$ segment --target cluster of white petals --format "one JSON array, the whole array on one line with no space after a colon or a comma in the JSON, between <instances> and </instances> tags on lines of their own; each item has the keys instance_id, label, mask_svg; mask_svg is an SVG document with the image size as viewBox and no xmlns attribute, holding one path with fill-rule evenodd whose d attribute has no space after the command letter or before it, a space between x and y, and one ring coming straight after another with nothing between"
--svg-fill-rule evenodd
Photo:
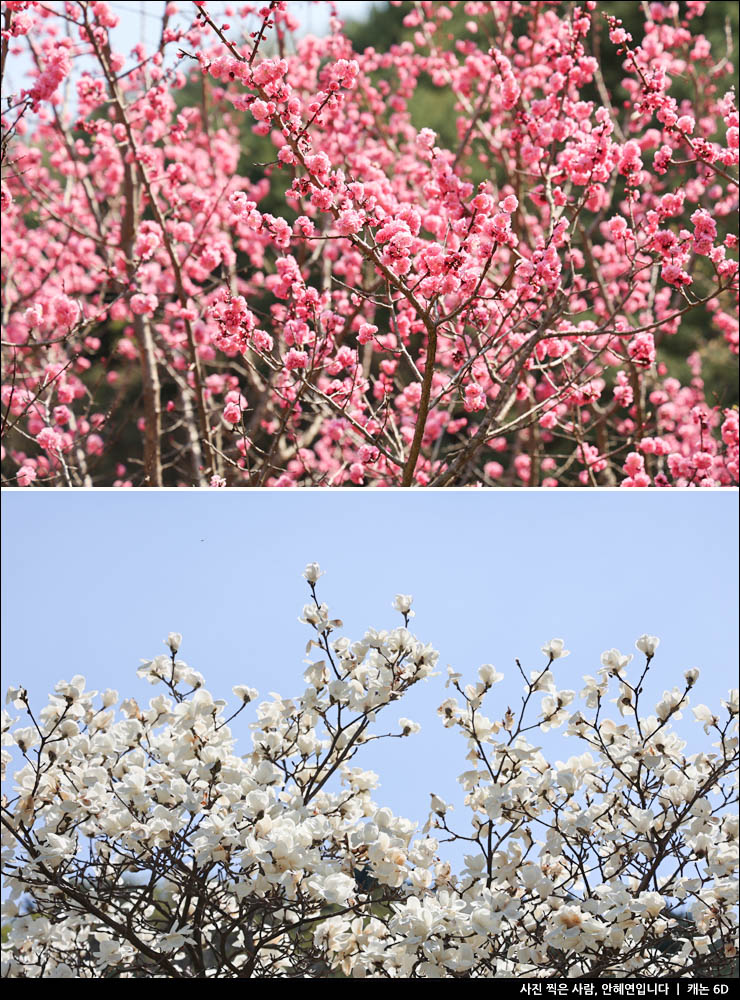
<instances>
[{"instance_id":1,"label":"cluster of white petals","mask_svg":"<svg viewBox=\"0 0 740 1000\"><path fill-rule=\"evenodd\" d=\"M738 691L732 691L716 712L701 704L692 708L703 749L690 754L670 725L686 711L699 671L687 669L683 684L666 691L651 713L643 714L639 701L658 639L644 635L636 643L646 662L631 678L630 657L614 649L604 652L597 678L587 676L581 694L559 687L556 660L568 654L559 638L542 647L548 665L527 673L517 661L524 689L518 711L496 702L493 690L504 676L487 663L469 685L450 668L447 684L454 690L438 709L444 726L457 729L467 742L467 767L460 776L466 810L457 828L452 807L436 792L423 828L373 801L379 776L356 763L365 743L414 735L421 727L409 718L379 724L381 712L434 672L439 654L408 631L412 597L398 594L393 602L405 625L350 640L314 592L322 570L314 562L304 572L313 597L300 617L312 631L301 696L274 696L258 705L250 752L238 753L230 723L258 694L248 685L234 686L235 708L211 696L201 675L177 658L183 637L169 633L169 655L143 662L138 675L163 689L144 706L113 691L87 691L83 676L59 684L42 712L33 712L24 688L11 688L3 718L3 768L23 758L3 807L3 869L8 890L4 903L3 975L12 978L256 978L337 977L430 978L699 976L715 974L737 955L737 824L736 801ZM579 746L566 760L547 759L532 734L563 727ZM454 869L444 850L450 841L464 845L464 861ZM611 692L621 715L608 717Z\"/></svg>"}]
</instances>

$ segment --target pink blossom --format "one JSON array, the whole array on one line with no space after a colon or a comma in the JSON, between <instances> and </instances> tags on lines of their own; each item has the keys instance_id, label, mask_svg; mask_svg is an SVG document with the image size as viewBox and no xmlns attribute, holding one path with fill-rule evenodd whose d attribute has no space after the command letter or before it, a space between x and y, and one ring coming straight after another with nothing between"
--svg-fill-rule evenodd
<instances>
[{"instance_id":1,"label":"pink blossom","mask_svg":"<svg viewBox=\"0 0 740 1000\"><path fill-rule=\"evenodd\" d=\"M143 225L137 237L134 249L134 255L144 260L149 260L160 245L160 239L156 230L149 228L145 229Z\"/></svg>"},{"instance_id":2,"label":"pink blossom","mask_svg":"<svg viewBox=\"0 0 740 1000\"><path fill-rule=\"evenodd\" d=\"M224 409L224 419L231 424L239 424L241 421L241 409L236 402L229 402Z\"/></svg>"},{"instance_id":3,"label":"pink blossom","mask_svg":"<svg viewBox=\"0 0 740 1000\"><path fill-rule=\"evenodd\" d=\"M416 140L417 148L421 151L431 151L436 141L437 137L435 132L428 128L422 128L417 135Z\"/></svg>"},{"instance_id":4,"label":"pink blossom","mask_svg":"<svg viewBox=\"0 0 740 1000\"><path fill-rule=\"evenodd\" d=\"M700 30L699 4L687 4L677 22L667 4L635 5L635 38L610 16L607 47L620 63L619 90L605 95L598 79L598 5L520 4L519 17L499 19L494 45L471 3L459 23L448 4L431 0L403 11L410 35L397 45L355 51L337 21L325 37L289 37L292 5L279 3L251 13L230 9L224 44L205 17L171 16L157 45L137 44L130 68L106 41L117 15L104 3L70 6L65 24L55 6L8 4L8 80L18 56L12 35L32 34L38 62L12 103L12 164L2 181L5 300L3 402L12 431L6 460L35 469L37 485L57 483L62 452L66 481L141 485L149 471L167 486L205 486L228 471L229 485L397 487L511 484L608 485L627 452L638 455L621 476L624 486L735 486L738 480L737 416L716 406L732 390L732 363L740 346L736 296L738 112L728 63ZM412 123L421 80L429 79L456 116L454 142ZM55 107L79 46L91 49L75 78L74 115ZM273 152L258 164L242 140L246 128L264 137ZM194 67L208 80L203 103L187 88ZM711 379L701 369L707 340L713 344ZM250 413L250 443L234 429ZM690 70L695 91L675 89ZM84 464L85 450L106 460ZM29 457L11 450L28 441Z\"/></svg>"},{"instance_id":5,"label":"pink blossom","mask_svg":"<svg viewBox=\"0 0 740 1000\"><path fill-rule=\"evenodd\" d=\"M42 324L44 316L43 307L41 303L36 303L24 311L24 318L26 322L31 329L38 329Z\"/></svg>"},{"instance_id":6,"label":"pink blossom","mask_svg":"<svg viewBox=\"0 0 740 1000\"><path fill-rule=\"evenodd\" d=\"M108 28L113 28L117 26L119 22L118 16L114 14L106 3L96 0L90 5L98 24Z\"/></svg>"},{"instance_id":7,"label":"pink blossom","mask_svg":"<svg viewBox=\"0 0 740 1000\"><path fill-rule=\"evenodd\" d=\"M356 80L359 73L359 66L356 60L351 60L339 59L334 65L332 71L335 79L339 85L345 88L350 89L355 86Z\"/></svg>"},{"instance_id":8,"label":"pink blossom","mask_svg":"<svg viewBox=\"0 0 740 1000\"><path fill-rule=\"evenodd\" d=\"M309 360L307 352L294 349L290 349L284 357L284 362L286 370L290 371L308 368Z\"/></svg>"},{"instance_id":9,"label":"pink blossom","mask_svg":"<svg viewBox=\"0 0 740 1000\"><path fill-rule=\"evenodd\" d=\"M485 392L479 384L475 383L470 383L465 389L465 397L464 402L465 410L469 412L483 409L486 405L486 397Z\"/></svg>"},{"instance_id":10,"label":"pink blossom","mask_svg":"<svg viewBox=\"0 0 740 1000\"><path fill-rule=\"evenodd\" d=\"M360 326L357 337L358 343L365 344L371 342L378 331L378 328L372 324L365 323Z\"/></svg>"},{"instance_id":11,"label":"pink blossom","mask_svg":"<svg viewBox=\"0 0 740 1000\"><path fill-rule=\"evenodd\" d=\"M61 450L62 444L62 435L50 427L46 427L35 436L39 446L48 452L57 452Z\"/></svg>"},{"instance_id":12,"label":"pink blossom","mask_svg":"<svg viewBox=\"0 0 740 1000\"><path fill-rule=\"evenodd\" d=\"M656 357L656 353L654 339L652 333L644 332L636 335L628 344L628 351L629 355L635 363L641 366L648 366L654 363Z\"/></svg>"},{"instance_id":13,"label":"pink blossom","mask_svg":"<svg viewBox=\"0 0 740 1000\"><path fill-rule=\"evenodd\" d=\"M28 95L32 102L33 107L36 111L40 103L50 99L54 96L58 88L71 69L71 62L65 43L59 43L52 50L48 57L44 61L44 67L39 75L33 88L29 91L21 91L21 96Z\"/></svg>"},{"instance_id":14,"label":"pink blossom","mask_svg":"<svg viewBox=\"0 0 740 1000\"><path fill-rule=\"evenodd\" d=\"M275 114L276 106L273 101L265 102L259 99L252 102L250 108L253 116L259 121L267 121Z\"/></svg>"},{"instance_id":15,"label":"pink blossom","mask_svg":"<svg viewBox=\"0 0 740 1000\"><path fill-rule=\"evenodd\" d=\"M661 274L662 278L668 283L678 288L687 286L691 284L691 276L677 263L672 261L668 261L662 265Z\"/></svg>"},{"instance_id":16,"label":"pink blossom","mask_svg":"<svg viewBox=\"0 0 740 1000\"><path fill-rule=\"evenodd\" d=\"M616 216L608 221L608 227L610 234L613 239L623 238L627 232L627 221L621 216Z\"/></svg>"},{"instance_id":17,"label":"pink blossom","mask_svg":"<svg viewBox=\"0 0 740 1000\"><path fill-rule=\"evenodd\" d=\"M104 450L104 442L102 436L95 434L90 434L87 439L86 444L86 450L88 455L102 455Z\"/></svg>"},{"instance_id":18,"label":"pink blossom","mask_svg":"<svg viewBox=\"0 0 740 1000\"><path fill-rule=\"evenodd\" d=\"M514 464L518 476L523 482L528 483L531 478L531 459L529 455L521 454L515 457Z\"/></svg>"},{"instance_id":19,"label":"pink blossom","mask_svg":"<svg viewBox=\"0 0 740 1000\"><path fill-rule=\"evenodd\" d=\"M697 253L704 255L708 255L711 251L717 236L717 231L716 224L707 211L703 209L698 209L691 215L691 220L695 227L694 238L694 248Z\"/></svg>"},{"instance_id":20,"label":"pink blossom","mask_svg":"<svg viewBox=\"0 0 740 1000\"><path fill-rule=\"evenodd\" d=\"M18 11L13 13L11 24L11 33L13 37L18 37L27 34L32 25L31 17L26 11Z\"/></svg>"},{"instance_id":21,"label":"pink blossom","mask_svg":"<svg viewBox=\"0 0 740 1000\"><path fill-rule=\"evenodd\" d=\"M29 486L37 477L37 473L35 468L28 464L24 464L19 469L16 475L16 479L19 486L24 487Z\"/></svg>"},{"instance_id":22,"label":"pink blossom","mask_svg":"<svg viewBox=\"0 0 740 1000\"><path fill-rule=\"evenodd\" d=\"M156 296L150 294L146 295L138 292L131 297L130 302L132 312L137 315L153 315L157 307L158 302Z\"/></svg>"},{"instance_id":23,"label":"pink blossom","mask_svg":"<svg viewBox=\"0 0 740 1000\"><path fill-rule=\"evenodd\" d=\"M624 469L629 476L633 477L644 471L644 458L637 452L630 452L627 457L624 464Z\"/></svg>"},{"instance_id":24,"label":"pink blossom","mask_svg":"<svg viewBox=\"0 0 740 1000\"><path fill-rule=\"evenodd\" d=\"M80 313L80 309L77 303L64 296L58 296L53 299L52 305L54 310L54 315L57 325L63 329L70 329L77 323Z\"/></svg>"},{"instance_id":25,"label":"pink blossom","mask_svg":"<svg viewBox=\"0 0 740 1000\"><path fill-rule=\"evenodd\" d=\"M348 236L354 234L360 231L364 223L363 217L361 213L353 210L348 210L341 213L337 220L337 229L341 236Z\"/></svg>"}]
</instances>

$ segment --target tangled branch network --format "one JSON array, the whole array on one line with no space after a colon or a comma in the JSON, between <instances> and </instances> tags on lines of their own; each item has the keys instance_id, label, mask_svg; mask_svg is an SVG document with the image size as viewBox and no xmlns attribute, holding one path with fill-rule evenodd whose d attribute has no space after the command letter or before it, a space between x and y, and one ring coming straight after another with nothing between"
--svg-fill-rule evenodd
<instances>
[{"instance_id":1,"label":"tangled branch network","mask_svg":"<svg viewBox=\"0 0 740 1000\"><path fill-rule=\"evenodd\" d=\"M606 650L595 676L584 676L580 695L562 684L563 639L543 645L544 663L530 670L516 664L522 681L520 707L502 712L502 674L487 663L469 684L450 667L440 721L463 737L467 752L460 777L465 809L457 819L438 787L423 828L374 801L379 776L358 763L375 741L410 739L421 727L407 717L394 718L398 703L413 686L434 676L438 653L411 633L412 597L398 594L393 604L403 624L351 640L317 595L318 564L305 570L311 596L300 617L310 631L304 692L288 699L276 694L258 706L248 753L238 754L231 724L258 695L247 684L233 687L234 709L208 692L203 676L177 657L182 636L170 633L167 654L142 663L137 675L165 689L144 705L115 691L87 691L84 676L61 682L38 714L24 688L10 689L8 702L23 719L3 715L4 764L23 758L2 808L3 866L9 893L4 902L3 974L13 978L461 978L698 977L733 974L737 952L737 688L715 709L697 703L692 753L673 727L687 709L700 672L693 667L647 711L641 703L659 639L645 634L635 642L642 664L614 649ZM560 729L581 747L562 761L532 742Z\"/></svg>"},{"instance_id":2,"label":"tangled branch network","mask_svg":"<svg viewBox=\"0 0 740 1000\"><path fill-rule=\"evenodd\" d=\"M11 85L2 119L3 303L3 482L20 486L452 486L456 485L727 486L738 484L738 420L736 402L738 133L732 51L714 51L705 33L717 4L635 4L629 31L602 3L409 3L389 51L355 47L336 18L325 38L296 34L295 6L279 1L227 22L204 3L167 3L155 45L138 44L129 58L113 46L118 15L103 2L3 4L2 71L31 62L30 79ZM437 102L448 110L448 135L429 128L424 109Z\"/></svg>"}]
</instances>

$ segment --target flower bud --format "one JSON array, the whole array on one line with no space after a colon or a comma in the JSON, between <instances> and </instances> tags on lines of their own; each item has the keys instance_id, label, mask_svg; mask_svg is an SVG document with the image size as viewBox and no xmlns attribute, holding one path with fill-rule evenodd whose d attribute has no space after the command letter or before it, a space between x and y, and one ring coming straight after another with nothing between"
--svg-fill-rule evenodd
<instances>
[{"instance_id":1,"label":"flower bud","mask_svg":"<svg viewBox=\"0 0 740 1000\"><path fill-rule=\"evenodd\" d=\"M654 656L660 641L658 637L644 634L635 643L636 648L650 658Z\"/></svg>"},{"instance_id":2,"label":"flower bud","mask_svg":"<svg viewBox=\"0 0 740 1000\"><path fill-rule=\"evenodd\" d=\"M410 595L396 594L393 604L394 609L405 615L410 616L412 615L411 606L413 602L413 597Z\"/></svg>"},{"instance_id":3,"label":"flower bud","mask_svg":"<svg viewBox=\"0 0 740 1000\"><path fill-rule=\"evenodd\" d=\"M314 562L307 565L303 573L304 578L311 584L315 584L323 573L320 569L319 563Z\"/></svg>"},{"instance_id":4,"label":"flower bud","mask_svg":"<svg viewBox=\"0 0 740 1000\"><path fill-rule=\"evenodd\" d=\"M182 641L182 636L180 633L170 632L165 642L173 655L177 653Z\"/></svg>"}]
</instances>

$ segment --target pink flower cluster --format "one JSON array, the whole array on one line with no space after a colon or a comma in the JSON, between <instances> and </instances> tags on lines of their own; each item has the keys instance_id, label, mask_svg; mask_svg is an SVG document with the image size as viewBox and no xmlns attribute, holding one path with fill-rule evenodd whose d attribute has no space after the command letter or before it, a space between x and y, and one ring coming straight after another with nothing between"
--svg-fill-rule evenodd
<instances>
[{"instance_id":1,"label":"pink flower cluster","mask_svg":"<svg viewBox=\"0 0 740 1000\"><path fill-rule=\"evenodd\" d=\"M408 37L388 50L355 51L336 19L325 39L305 35L285 44L296 22L285 2L218 17L206 3L168 10L159 48L136 47L132 64L112 44L117 15L104 3L67 6L64 18L38 3L6 4L8 60L32 36L39 63L2 118L8 139L3 174L3 279L6 295L3 468L6 481L24 485L331 485L728 486L738 484L737 411L720 402L733 390L738 342L737 295L738 118L730 66L702 35L694 4L679 25L664 4L651 4L638 33L611 17L602 35L597 3L522 5L467 3L465 35L450 40L450 6L429 0L405 15ZM451 133L443 138L419 118L415 96L422 80L429 81L450 110ZM598 64L607 54L623 67L618 94L605 94ZM77 95L74 115L60 113L60 85L70 77ZM680 97L678 84L689 72L697 99Z\"/></svg>"}]
</instances>

